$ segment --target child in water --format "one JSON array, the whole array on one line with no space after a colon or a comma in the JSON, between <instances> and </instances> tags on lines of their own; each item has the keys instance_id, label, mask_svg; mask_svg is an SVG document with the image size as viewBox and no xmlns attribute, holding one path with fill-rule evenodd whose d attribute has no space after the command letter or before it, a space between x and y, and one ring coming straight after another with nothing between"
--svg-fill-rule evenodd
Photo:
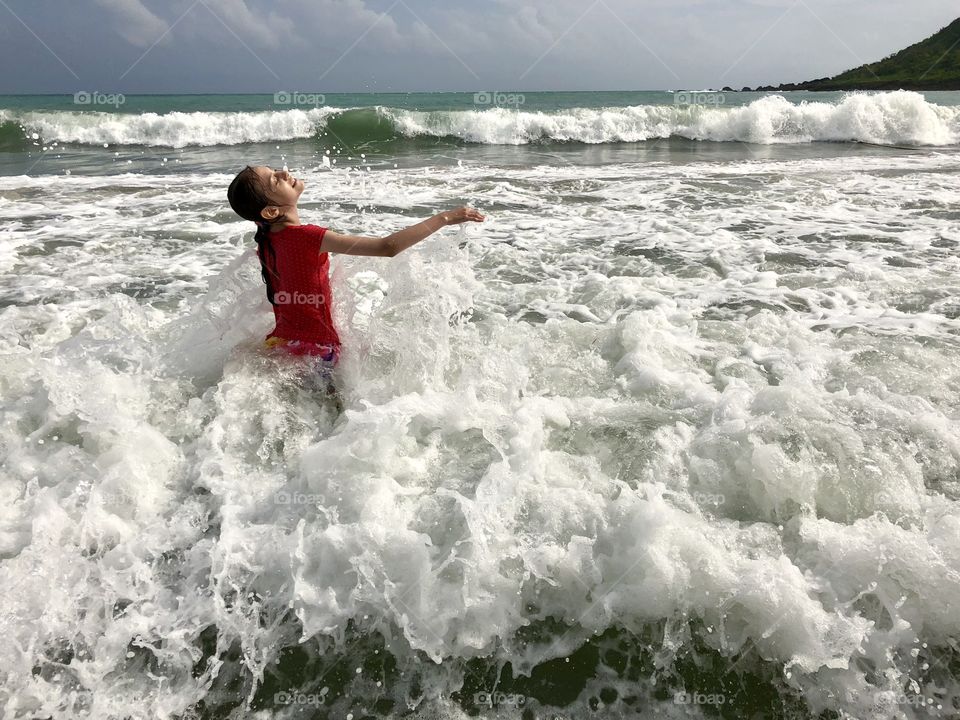
<instances>
[{"instance_id":1,"label":"child in water","mask_svg":"<svg viewBox=\"0 0 960 720\"><path fill-rule=\"evenodd\" d=\"M327 382L340 356L340 340L332 320L328 252L353 255L392 257L448 225L483 221L485 217L476 210L466 207L446 211L382 238L344 235L313 224L301 225L296 204L304 189L304 182L284 170L276 170L263 166L247 166L235 177L228 189L228 200L233 210L241 217L257 224L255 239L268 299L273 306L277 326L267 337L267 346L294 356L307 356L316 363L318 371Z\"/></svg>"}]
</instances>

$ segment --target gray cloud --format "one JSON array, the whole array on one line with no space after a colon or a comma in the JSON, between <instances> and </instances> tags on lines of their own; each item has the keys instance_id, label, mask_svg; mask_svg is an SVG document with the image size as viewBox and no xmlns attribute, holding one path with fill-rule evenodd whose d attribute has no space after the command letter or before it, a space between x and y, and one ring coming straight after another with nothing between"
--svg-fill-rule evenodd
<instances>
[{"instance_id":1,"label":"gray cloud","mask_svg":"<svg viewBox=\"0 0 960 720\"><path fill-rule=\"evenodd\" d=\"M140 47L147 47L151 45L164 35L168 28L167 23L144 6L140 0L95 0L95 2L109 12L111 24L119 34L131 44Z\"/></svg>"},{"instance_id":2,"label":"gray cloud","mask_svg":"<svg viewBox=\"0 0 960 720\"><path fill-rule=\"evenodd\" d=\"M31 0L5 0L82 79L84 86L127 92L272 92L286 87L323 92L409 90L660 89L789 82L827 75L882 57L932 33L956 17L955 0L930 0L910 5L894 0L605 0L389 0L207 0L103 0L54 6ZM12 21L0 23L7 41L0 45L0 62L17 70L0 74L0 92L73 92L77 83L45 47ZM171 32L128 73L124 71L172 25Z\"/></svg>"}]
</instances>

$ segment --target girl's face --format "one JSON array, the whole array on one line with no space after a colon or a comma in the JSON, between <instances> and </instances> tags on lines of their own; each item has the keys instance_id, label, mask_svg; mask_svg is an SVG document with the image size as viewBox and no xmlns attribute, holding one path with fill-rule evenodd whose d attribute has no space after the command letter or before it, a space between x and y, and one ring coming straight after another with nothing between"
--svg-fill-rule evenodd
<instances>
[{"instance_id":1,"label":"girl's face","mask_svg":"<svg viewBox=\"0 0 960 720\"><path fill-rule=\"evenodd\" d=\"M303 181L293 177L287 170L274 170L265 166L257 166L255 171L263 183L266 191L267 198L273 204L281 208L286 207L295 207L298 200L304 189Z\"/></svg>"}]
</instances>

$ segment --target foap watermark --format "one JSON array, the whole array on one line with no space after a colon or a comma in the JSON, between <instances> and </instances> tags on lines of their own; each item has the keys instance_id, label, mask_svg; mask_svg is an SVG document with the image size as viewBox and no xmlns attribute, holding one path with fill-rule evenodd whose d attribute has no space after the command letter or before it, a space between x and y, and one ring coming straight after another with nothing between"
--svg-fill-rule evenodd
<instances>
[{"instance_id":1,"label":"foap watermark","mask_svg":"<svg viewBox=\"0 0 960 720\"><path fill-rule=\"evenodd\" d=\"M904 495L888 490L880 490L874 497L874 505L883 508L897 508L902 506L905 500Z\"/></svg>"},{"instance_id":2,"label":"foap watermark","mask_svg":"<svg viewBox=\"0 0 960 720\"><path fill-rule=\"evenodd\" d=\"M725 495L717 493L694 492L692 495L693 500L699 505L718 506L725 503Z\"/></svg>"},{"instance_id":3,"label":"foap watermark","mask_svg":"<svg viewBox=\"0 0 960 720\"><path fill-rule=\"evenodd\" d=\"M521 694L510 694L497 691L498 692L478 692L473 694L473 700L475 705L488 707L503 706L522 707L526 701L526 697Z\"/></svg>"},{"instance_id":4,"label":"foap watermark","mask_svg":"<svg viewBox=\"0 0 960 720\"><path fill-rule=\"evenodd\" d=\"M322 504L325 500L324 495L318 494L295 492L279 491L274 494L274 502L279 505L317 505Z\"/></svg>"},{"instance_id":5,"label":"foap watermark","mask_svg":"<svg viewBox=\"0 0 960 720\"><path fill-rule=\"evenodd\" d=\"M73 98L74 105L93 106L111 106L118 108L126 102L125 96L121 93L105 93L97 91L90 92L86 91L79 91L74 93Z\"/></svg>"},{"instance_id":6,"label":"foap watermark","mask_svg":"<svg viewBox=\"0 0 960 720\"><path fill-rule=\"evenodd\" d=\"M867 694L864 699L878 707L884 706L889 707L894 704L900 706L904 706L916 709L927 709L927 711L940 711L944 708L942 702L935 696L928 696L917 694L910 694L902 691L898 692L890 690L879 690ZM858 693L856 699L861 700Z\"/></svg>"},{"instance_id":7,"label":"foap watermark","mask_svg":"<svg viewBox=\"0 0 960 720\"><path fill-rule=\"evenodd\" d=\"M520 93L512 93L483 91L474 94L473 101L474 105L481 105L497 107L518 107L525 104L525 96Z\"/></svg>"},{"instance_id":8,"label":"foap watermark","mask_svg":"<svg viewBox=\"0 0 960 720\"><path fill-rule=\"evenodd\" d=\"M688 91L674 92L674 103L678 106L698 106L717 107L725 104L726 100L725 94L721 92L705 91L698 92Z\"/></svg>"},{"instance_id":9,"label":"foap watermark","mask_svg":"<svg viewBox=\"0 0 960 720\"><path fill-rule=\"evenodd\" d=\"M326 104L325 95L320 93L307 93L296 91L279 91L274 94L273 101L275 105L289 106L293 107L304 106L318 107Z\"/></svg>"},{"instance_id":10,"label":"foap watermark","mask_svg":"<svg viewBox=\"0 0 960 720\"><path fill-rule=\"evenodd\" d=\"M274 694L274 703L277 705L297 705L317 707L324 705L326 692L316 693L286 692L282 691Z\"/></svg>"},{"instance_id":11,"label":"foap watermark","mask_svg":"<svg viewBox=\"0 0 960 720\"><path fill-rule=\"evenodd\" d=\"M909 695L902 693L896 697L895 700L898 705L904 705L916 708L927 707L931 707L939 705L934 698L930 697L930 698L919 695Z\"/></svg>"},{"instance_id":12,"label":"foap watermark","mask_svg":"<svg viewBox=\"0 0 960 720\"><path fill-rule=\"evenodd\" d=\"M279 305L297 305L320 306L325 305L325 297L321 294L315 293L311 293L279 291L274 296L274 304Z\"/></svg>"},{"instance_id":13,"label":"foap watermark","mask_svg":"<svg viewBox=\"0 0 960 720\"><path fill-rule=\"evenodd\" d=\"M102 503L109 506L116 505L124 505L135 504L138 498L134 493L123 490L108 490L97 488L96 495Z\"/></svg>"},{"instance_id":14,"label":"foap watermark","mask_svg":"<svg viewBox=\"0 0 960 720\"><path fill-rule=\"evenodd\" d=\"M680 705L710 705L719 706L726 703L726 697L721 693L712 693L708 694L695 692L691 693L684 691L679 691L674 694L674 703Z\"/></svg>"}]
</instances>

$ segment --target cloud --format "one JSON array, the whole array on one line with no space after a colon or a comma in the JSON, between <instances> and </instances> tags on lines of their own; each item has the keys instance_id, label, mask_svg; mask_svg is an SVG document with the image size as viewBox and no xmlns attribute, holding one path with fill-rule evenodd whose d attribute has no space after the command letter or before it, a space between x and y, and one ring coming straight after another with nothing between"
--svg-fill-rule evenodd
<instances>
[{"instance_id":1,"label":"cloud","mask_svg":"<svg viewBox=\"0 0 960 720\"><path fill-rule=\"evenodd\" d=\"M153 44L167 32L169 26L166 22L154 14L142 4L141 0L95 0L96 3L112 12L113 23L116 30L122 37L134 46L147 47Z\"/></svg>"},{"instance_id":2,"label":"cloud","mask_svg":"<svg viewBox=\"0 0 960 720\"><path fill-rule=\"evenodd\" d=\"M245 0L204 0L205 9L210 12L233 32L246 41L263 47L280 48L296 36L298 24L292 17L285 17L274 11L260 13L250 9ZM197 12L204 12L203 8L198 8Z\"/></svg>"},{"instance_id":3,"label":"cloud","mask_svg":"<svg viewBox=\"0 0 960 720\"><path fill-rule=\"evenodd\" d=\"M348 45L351 40L362 34L368 47L372 42L380 49L409 48L408 40L400 32L393 16L373 10L364 0L276 0L268 4L257 0L202 0L208 10L246 42L256 46L275 49L293 45L303 48L316 47L321 44ZM402 8L396 7L393 13L402 12Z\"/></svg>"},{"instance_id":4,"label":"cloud","mask_svg":"<svg viewBox=\"0 0 960 720\"><path fill-rule=\"evenodd\" d=\"M82 26L91 38L70 61L82 75L108 86L131 61L120 50L127 44L109 42L118 33L135 47L149 48L163 35L163 43L148 54L124 80L132 91L229 89L233 91L274 91L278 87L314 88L323 91L497 89L504 90L705 87L723 83L736 86L799 80L832 74L864 62L876 60L939 29L956 15L955 0L927 0L922 7L906 7L894 0L754 0L601 0L439 0L96 0L92 5L33 3L23 17L46 30L45 39L56 50ZM41 65L5 78L8 89L39 90L51 68ZM0 61L18 56L10 42L0 49ZM34 39L29 35L20 44L29 48Z\"/></svg>"}]
</instances>

